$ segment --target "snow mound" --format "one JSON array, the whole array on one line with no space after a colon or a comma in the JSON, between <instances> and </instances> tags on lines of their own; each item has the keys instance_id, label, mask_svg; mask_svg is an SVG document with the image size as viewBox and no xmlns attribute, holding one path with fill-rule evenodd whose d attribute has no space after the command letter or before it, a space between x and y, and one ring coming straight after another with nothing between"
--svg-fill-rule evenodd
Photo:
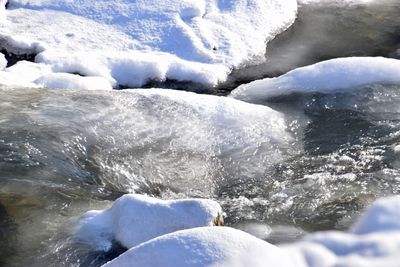
<instances>
[{"instance_id":1,"label":"snow mound","mask_svg":"<svg viewBox=\"0 0 400 267\"><path fill-rule=\"evenodd\" d=\"M119 1L97 0L77 1L63 0L42 0L36 1L10 0L8 9L4 11L4 2L0 15L7 20L0 25L0 37L3 48L16 53L39 53L35 62L48 64L54 72L78 73L85 76L99 76L105 78L115 87L120 85L134 87L141 86L151 79L160 80L170 79L191 81L211 85L225 80L231 69L264 57L266 43L293 23L297 10L297 0L270 0L266 1L258 0L243 1L223 0L187 0L183 1L171 0L137 1L123 0Z\"/></svg>"},{"instance_id":2,"label":"snow mound","mask_svg":"<svg viewBox=\"0 0 400 267\"><path fill-rule=\"evenodd\" d=\"M157 237L133 247L129 250L104 266L108 267L121 266L239 266L309 267L397 267L400 250L400 237L399 216L400 197L396 196L382 199L375 202L356 223L351 232L328 231L311 234L298 242L277 247L241 231L226 227L202 227L183 230ZM129 231L136 231L131 226Z\"/></svg>"},{"instance_id":3,"label":"snow mound","mask_svg":"<svg viewBox=\"0 0 400 267\"><path fill-rule=\"evenodd\" d=\"M250 266L255 267L260 266L283 266L288 267L295 266L291 263L291 259L286 257L282 250L263 241L241 231L226 227L203 227L194 229L184 230L159 237L135 247L103 266L108 267L142 266L163 267L182 267L191 266L195 267L218 266Z\"/></svg>"},{"instance_id":4,"label":"snow mound","mask_svg":"<svg viewBox=\"0 0 400 267\"><path fill-rule=\"evenodd\" d=\"M400 231L400 196L394 196L396 197L382 199L375 202L366 212L357 223L353 226L352 232L358 234L364 234L383 231Z\"/></svg>"},{"instance_id":5,"label":"snow mound","mask_svg":"<svg viewBox=\"0 0 400 267\"><path fill-rule=\"evenodd\" d=\"M260 102L269 98L298 92L302 93L307 92L326 92L354 88L369 84L380 83L400 83L400 60L378 57L353 57L349 58L339 58L296 69L276 78L268 78L256 81L240 86L231 93L231 97L250 102Z\"/></svg>"},{"instance_id":6,"label":"snow mound","mask_svg":"<svg viewBox=\"0 0 400 267\"><path fill-rule=\"evenodd\" d=\"M136 194L131 194L123 196L115 201L111 208L103 211L90 211L83 215L79 222L76 230L76 234L80 240L93 244L97 250L110 250L113 240L117 241L127 248L130 248L156 237L179 230L197 227L214 225L216 218L222 218L222 210L218 203L211 200L203 199L163 200Z\"/></svg>"}]
</instances>

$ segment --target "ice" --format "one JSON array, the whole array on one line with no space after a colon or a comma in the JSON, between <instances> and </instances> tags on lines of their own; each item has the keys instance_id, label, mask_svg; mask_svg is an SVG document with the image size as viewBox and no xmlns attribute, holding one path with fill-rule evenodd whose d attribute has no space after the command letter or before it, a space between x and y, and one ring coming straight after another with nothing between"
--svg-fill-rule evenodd
<instances>
[{"instance_id":1,"label":"ice","mask_svg":"<svg viewBox=\"0 0 400 267\"><path fill-rule=\"evenodd\" d=\"M67 0L56 1L48 0L36 1L10 0L8 9L1 13L6 15L6 22L0 26L0 36L3 48L16 53L37 53L36 62L49 65L53 72L78 73L84 76L99 76L105 78L113 87L124 86L134 87L141 86L150 80L158 80L163 81L167 79L191 81L209 85L214 85L225 80L232 68L262 60L265 52L265 43L284 30L292 24L296 16L297 4L295 0L280 1L276 0L226 1L219 0L185 1L168 0L144 1L133 1L123 0L111 3L106 0L71 1ZM70 83L76 85L80 83Z\"/></svg>"},{"instance_id":2,"label":"ice","mask_svg":"<svg viewBox=\"0 0 400 267\"><path fill-rule=\"evenodd\" d=\"M125 195L115 201L111 208L103 211L91 211L83 215L76 230L77 234L81 240L93 244L97 249L104 250L110 249L114 239L127 248L130 248L156 237L179 230L204 226L212 226L217 218L222 217L222 210L218 203L211 200L204 199L162 200L142 195L131 194Z\"/></svg>"},{"instance_id":3,"label":"ice","mask_svg":"<svg viewBox=\"0 0 400 267\"><path fill-rule=\"evenodd\" d=\"M378 57L352 57L348 58L341 58L329 60L312 65L296 69L276 78L268 78L256 81L240 86L231 93L231 97L249 102L260 102L273 97L295 93L314 92L330 92L336 90L342 90L360 87L364 85L382 83L395 84L400 82L400 60Z\"/></svg>"}]
</instances>

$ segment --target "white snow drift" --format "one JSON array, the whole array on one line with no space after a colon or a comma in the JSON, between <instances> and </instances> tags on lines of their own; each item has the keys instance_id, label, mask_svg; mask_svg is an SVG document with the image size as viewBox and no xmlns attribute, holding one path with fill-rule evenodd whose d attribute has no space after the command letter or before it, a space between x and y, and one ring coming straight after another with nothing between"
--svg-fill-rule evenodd
<instances>
[{"instance_id":1,"label":"white snow drift","mask_svg":"<svg viewBox=\"0 0 400 267\"><path fill-rule=\"evenodd\" d=\"M231 69L263 57L265 50L265 43L292 24L296 16L297 6L296 0L252 0L248 1L220 0L187 0L183 1L171 0L137 1L123 0L119 1L97 0L76 1L64 0L40 0L36 1L16 0L9 0L9 8L4 11L4 1L0 2L1 6L0 40L3 48L16 53L39 53L34 61L47 65L52 72L78 73L85 76L95 76L105 78L112 87L120 85L135 87L143 85L150 79L162 80L169 79L184 80L213 85L225 79ZM25 65L28 69L35 66Z\"/></svg>"},{"instance_id":2,"label":"white snow drift","mask_svg":"<svg viewBox=\"0 0 400 267\"><path fill-rule=\"evenodd\" d=\"M203 267L208 266L249 266L256 267L261 266L288 267L332 267L336 266L349 267L398 267L398 256L400 252L400 196L392 197L379 200L370 207L349 232L330 231L311 234L299 242L278 247L256 238L241 231L226 227L199 227L191 229L187 228L203 225L209 225L213 217L222 210L215 202L202 200L163 201L136 195L126 196L118 200L111 209L98 213L89 213L83 218L81 233L96 232L103 234L107 231L114 234L118 232L131 249L126 252L104 266L110 267L137 266L172 266L176 267L191 266ZM122 240L120 235L117 239Z\"/></svg>"},{"instance_id":3,"label":"white snow drift","mask_svg":"<svg viewBox=\"0 0 400 267\"><path fill-rule=\"evenodd\" d=\"M350 58L341 58L329 60L312 65L296 69L276 78L268 78L256 81L240 86L231 93L232 97L249 102L261 102L269 98L299 92L326 92L354 88L369 84L382 83L395 84L400 83L400 60L378 57L352 57Z\"/></svg>"},{"instance_id":4,"label":"white snow drift","mask_svg":"<svg viewBox=\"0 0 400 267\"><path fill-rule=\"evenodd\" d=\"M203 199L196 199L176 200L166 201L140 195L130 194L132 195L124 195L115 202L112 207L104 211L91 211L86 213L81 219L77 230L77 234L81 240L88 242L93 242L95 248L102 250L107 250L111 248L112 240L116 240L122 244L125 248L130 248L156 237L169 233L184 229L205 226L212 226L215 219L222 215L222 210L218 203L211 200Z\"/></svg>"},{"instance_id":5,"label":"white snow drift","mask_svg":"<svg viewBox=\"0 0 400 267\"><path fill-rule=\"evenodd\" d=\"M292 266L292 260L285 255L283 250L279 248L241 231L226 227L204 227L180 231L159 237L135 247L114 260L102 266L109 267L134 267L138 266L167 267L179 267L194 266L198 267L215 266L237 267L242 266L250 266L254 267L261 266Z\"/></svg>"}]
</instances>

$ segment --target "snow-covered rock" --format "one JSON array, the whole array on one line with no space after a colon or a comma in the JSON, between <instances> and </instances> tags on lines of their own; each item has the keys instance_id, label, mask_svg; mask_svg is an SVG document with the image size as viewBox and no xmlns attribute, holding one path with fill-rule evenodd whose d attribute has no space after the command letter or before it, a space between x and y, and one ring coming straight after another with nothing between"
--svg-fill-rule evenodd
<instances>
[{"instance_id":1,"label":"snow-covered rock","mask_svg":"<svg viewBox=\"0 0 400 267\"><path fill-rule=\"evenodd\" d=\"M143 85L150 79L163 80L167 79L186 80L213 85L225 79L232 68L264 57L265 43L284 30L294 22L297 9L297 0L270 0L266 1L258 0L242 1L224 0L187 0L183 1L171 0L139 1L123 0L119 1L95 0L80 1L60 0L40 0L36 1L10 0L8 9L3 12L8 21L0 27L0 38L3 48L19 53L40 53L36 58L36 63L44 63L50 66L54 72L78 73L87 76L100 76L108 80L114 87L121 85L134 87Z\"/></svg>"},{"instance_id":2,"label":"snow-covered rock","mask_svg":"<svg viewBox=\"0 0 400 267\"><path fill-rule=\"evenodd\" d=\"M307 235L303 240L290 244L275 246L254 237L244 232L227 227L200 227L178 231L160 236L135 246L104 266L108 267L141 266L223 266L259 266L292 267L397 267L400 250L400 229L399 225L400 217L399 213L400 197L396 196L382 199L374 203L358 221L350 232L330 231L321 232ZM121 223L119 227L125 227L127 232L136 232L135 228ZM163 218L163 214L161 214L159 218Z\"/></svg>"},{"instance_id":3,"label":"snow-covered rock","mask_svg":"<svg viewBox=\"0 0 400 267\"><path fill-rule=\"evenodd\" d=\"M76 235L81 240L88 243L92 243L96 249L106 251L111 248L113 239L117 241L127 248L130 248L149 240L162 235L180 230L204 226L211 226L221 224L217 221L222 219L222 209L215 201L204 199L162 200L142 195L131 194L125 195L115 201L111 208L103 211L90 211L83 215L79 222L76 231Z\"/></svg>"},{"instance_id":4,"label":"snow-covered rock","mask_svg":"<svg viewBox=\"0 0 400 267\"><path fill-rule=\"evenodd\" d=\"M286 256L284 252L279 248L252 236L242 231L227 227L204 227L180 231L159 237L135 247L103 266L106 267L133 267L137 266L168 267L184 267L188 266L197 267L217 266L236 267L243 266L262 267L266 266L283 267L301 267L305 265L294 265L294 260Z\"/></svg>"},{"instance_id":5,"label":"snow-covered rock","mask_svg":"<svg viewBox=\"0 0 400 267\"><path fill-rule=\"evenodd\" d=\"M352 57L350 58L341 58L329 60L312 65L296 69L276 78L268 78L241 85L231 93L231 97L249 102L261 102L269 98L299 92L326 92L354 88L369 84L380 83L400 83L400 60L378 57Z\"/></svg>"}]
</instances>

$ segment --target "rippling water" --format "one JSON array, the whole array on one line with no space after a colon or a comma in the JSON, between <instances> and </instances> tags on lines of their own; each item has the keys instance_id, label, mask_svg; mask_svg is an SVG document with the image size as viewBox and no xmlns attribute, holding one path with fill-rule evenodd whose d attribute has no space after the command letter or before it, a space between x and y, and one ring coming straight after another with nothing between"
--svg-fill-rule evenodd
<instances>
[{"instance_id":1,"label":"rippling water","mask_svg":"<svg viewBox=\"0 0 400 267\"><path fill-rule=\"evenodd\" d=\"M271 130L265 122L271 119L264 115L242 121L244 115L235 111L236 119L225 114L228 109L219 111L223 119L205 115L212 112L204 106L179 99L131 92L88 92L37 90L1 90L0 121L0 211L4 249L0 258L5 260L4 266L19 266L27 264L34 266L60 265L95 266L118 254L118 247L107 255L91 251L82 244L75 243L71 235L72 227L77 217L86 210L106 207L117 197L126 192L139 192L167 198L194 196L214 198L222 204L227 214L227 224L247 230L274 242L286 241L299 236L305 231L346 228L360 210L377 197L400 192L399 170L400 136L400 86L373 85L348 92L338 92L330 94L300 94L273 99L265 103L284 114L287 136L279 130ZM260 132L252 136L237 126L238 122L243 123L243 129L256 125ZM267 234L261 223L272 225L272 234ZM281 143L273 140L276 134L282 137ZM270 116L281 116L268 110ZM242 139L234 143L228 138Z\"/></svg>"}]
</instances>

